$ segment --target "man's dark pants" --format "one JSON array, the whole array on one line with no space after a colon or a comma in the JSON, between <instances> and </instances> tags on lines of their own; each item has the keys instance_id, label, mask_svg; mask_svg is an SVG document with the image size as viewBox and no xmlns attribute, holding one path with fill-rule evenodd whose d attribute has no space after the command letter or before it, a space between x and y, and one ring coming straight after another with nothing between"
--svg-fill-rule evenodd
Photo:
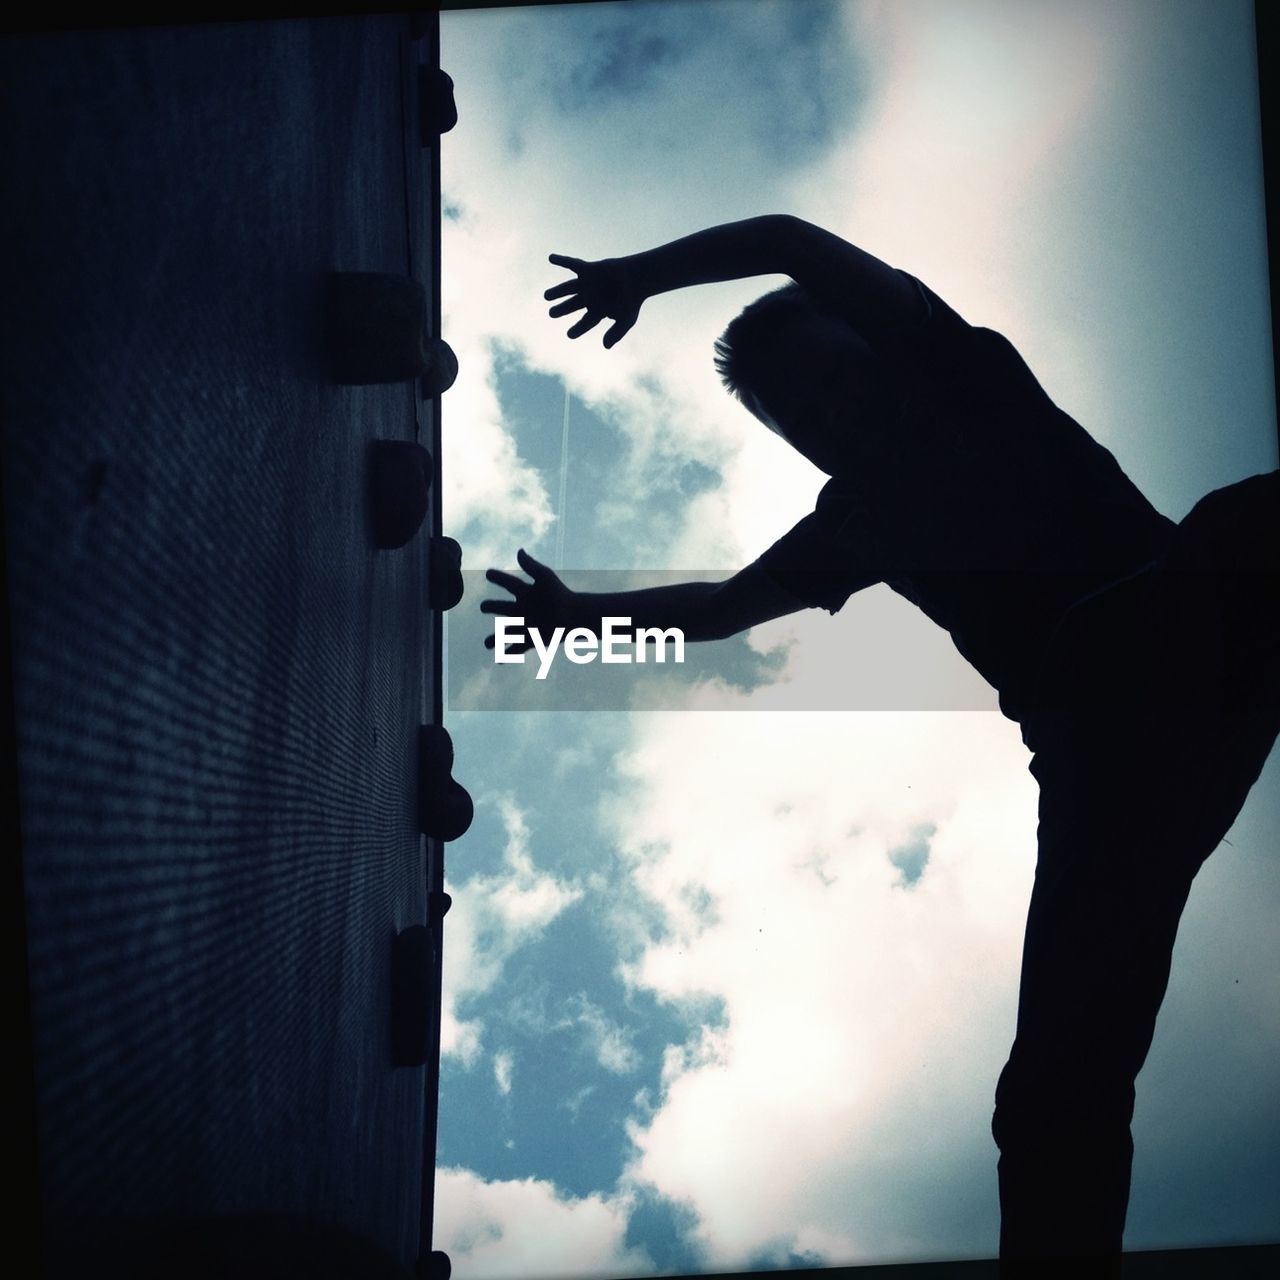
<instances>
[{"instance_id":1,"label":"man's dark pants","mask_svg":"<svg viewBox=\"0 0 1280 1280\"><path fill-rule=\"evenodd\" d=\"M1037 870L1026 929L1016 1039L997 1088L993 1131L1000 1150L1001 1259L1008 1273L1023 1259L1092 1258L1095 1276L1117 1268L1129 1191L1134 1080L1147 1054L1167 982L1177 926L1195 874L1228 831L1265 763L1280 726L1280 473L1269 473L1208 494L1178 527L1168 553L1152 568L1079 604L1069 612L1048 651L1034 711L1022 722L1040 792Z\"/></svg>"}]
</instances>

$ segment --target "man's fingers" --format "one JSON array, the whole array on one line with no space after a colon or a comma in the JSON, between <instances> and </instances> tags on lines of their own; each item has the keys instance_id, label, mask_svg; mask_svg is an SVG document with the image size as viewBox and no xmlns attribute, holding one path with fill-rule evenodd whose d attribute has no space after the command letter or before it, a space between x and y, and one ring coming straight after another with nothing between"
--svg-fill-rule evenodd
<instances>
[{"instance_id":1,"label":"man's fingers","mask_svg":"<svg viewBox=\"0 0 1280 1280\"><path fill-rule=\"evenodd\" d=\"M527 641L518 645L510 642L505 646L504 651L509 654L526 653L530 652L533 647L531 643ZM484 638L484 648L491 650L496 649L496 637L491 635Z\"/></svg>"},{"instance_id":2,"label":"man's fingers","mask_svg":"<svg viewBox=\"0 0 1280 1280\"><path fill-rule=\"evenodd\" d=\"M522 548L517 551L517 559L522 569L536 580L540 579L548 572L547 567L533 557Z\"/></svg>"},{"instance_id":3,"label":"man's fingers","mask_svg":"<svg viewBox=\"0 0 1280 1280\"><path fill-rule=\"evenodd\" d=\"M549 309L549 316L556 318L584 309L587 304L578 294L564 302Z\"/></svg>"},{"instance_id":4,"label":"man's fingers","mask_svg":"<svg viewBox=\"0 0 1280 1280\"><path fill-rule=\"evenodd\" d=\"M603 344L607 349L616 344L633 327L635 320L630 318L617 320L605 333L603 339Z\"/></svg>"},{"instance_id":5,"label":"man's fingers","mask_svg":"<svg viewBox=\"0 0 1280 1280\"><path fill-rule=\"evenodd\" d=\"M513 575L497 569L489 569L486 573L487 580L506 589L518 597L529 585L519 578Z\"/></svg>"},{"instance_id":6,"label":"man's fingers","mask_svg":"<svg viewBox=\"0 0 1280 1280\"><path fill-rule=\"evenodd\" d=\"M532 643L527 640L519 644L508 642L503 651L510 654L530 652L533 648ZM493 651L496 647L496 636L491 635L484 638L484 643L485 648Z\"/></svg>"},{"instance_id":7,"label":"man's fingers","mask_svg":"<svg viewBox=\"0 0 1280 1280\"><path fill-rule=\"evenodd\" d=\"M605 318L602 314L588 310L585 316L567 331L567 336L572 339L581 336L595 327Z\"/></svg>"},{"instance_id":8,"label":"man's fingers","mask_svg":"<svg viewBox=\"0 0 1280 1280\"><path fill-rule=\"evenodd\" d=\"M586 261L565 255L555 254L549 254L549 260L552 264L576 271L586 265Z\"/></svg>"},{"instance_id":9,"label":"man's fingers","mask_svg":"<svg viewBox=\"0 0 1280 1280\"><path fill-rule=\"evenodd\" d=\"M514 617L523 615L523 606L518 602L487 599L481 602L479 608L482 613Z\"/></svg>"},{"instance_id":10,"label":"man's fingers","mask_svg":"<svg viewBox=\"0 0 1280 1280\"><path fill-rule=\"evenodd\" d=\"M544 291L544 299L551 300L579 290L580 282L577 278L561 282Z\"/></svg>"}]
</instances>

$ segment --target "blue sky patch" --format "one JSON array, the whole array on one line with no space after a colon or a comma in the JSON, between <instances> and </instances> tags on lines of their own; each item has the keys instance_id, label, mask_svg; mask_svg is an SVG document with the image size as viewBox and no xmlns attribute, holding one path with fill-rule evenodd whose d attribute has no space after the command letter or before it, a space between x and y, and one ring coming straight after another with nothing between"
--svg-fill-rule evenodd
<instances>
[{"instance_id":1,"label":"blue sky patch","mask_svg":"<svg viewBox=\"0 0 1280 1280\"><path fill-rule=\"evenodd\" d=\"M901 873L898 883L902 888L913 888L919 882L928 864L930 853L930 842L937 830L936 824L926 822L913 829L907 841L889 851L889 860Z\"/></svg>"}]
</instances>

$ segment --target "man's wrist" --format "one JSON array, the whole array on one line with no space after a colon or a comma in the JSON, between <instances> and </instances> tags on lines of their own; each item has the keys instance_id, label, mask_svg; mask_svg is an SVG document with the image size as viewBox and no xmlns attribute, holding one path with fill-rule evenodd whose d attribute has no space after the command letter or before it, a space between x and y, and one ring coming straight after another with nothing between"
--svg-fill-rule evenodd
<instances>
[{"instance_id":1,"label":"man's wrist","mask_svg":"<svg viewBox=\"0 0 1280 1280\"><path fill-rule=\"evenodd\" d=\"M624 256L614 260L625 292L634 294L638 302L642 302L660 290L654 288L652 251L645 251L640 253Z\"/></svg>"},{"instance_id":2,"label":"man's wrist","mask_svg":"<svg viewBox=\"0 0 1280 1280\"><path fill-rule=\"evenodd\" d=\"M566 632L579 627L585 627L593 631L599 631L599 617L590 618L586 594L566 588L558 611L557 624L565 627Z\"/></svg>"}]
</instances>

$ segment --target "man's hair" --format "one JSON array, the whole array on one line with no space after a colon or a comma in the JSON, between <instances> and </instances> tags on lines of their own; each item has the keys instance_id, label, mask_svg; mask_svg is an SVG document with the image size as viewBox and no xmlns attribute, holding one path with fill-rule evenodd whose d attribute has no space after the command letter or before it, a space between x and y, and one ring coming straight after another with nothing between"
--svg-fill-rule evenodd
<instances>
[{"instance_id":1,"label":"man's hair","mask_svg":"<svg viewBox=\"0 0 1280 1280\"><path fill-rule=\"evenodd\" d=\"M756 417L772 430L781 434L767 405L777 402L776 389L785 372L776 356L779 334L788 323L809 318L821 310L799 284L789 283L762 296L746 306L730 323L715 344L715 367L725 387Z\"/></svg>"},{"instance_id":2,"label":"man's hair","mask_svg":"<svg viewBox=\"0 0 1280 1280\"><path fill-rule=\"evenodd\" d=\"M726 388L762 423L809 456L802 439L792 439L787 430L804 432L804 422L778 423L778 407L788 404L788 392L798 374L794 358L797 342L802 346L810 340L805 326L816 318L835 319L847 324L840 312L818 300L798 284L790 283L756 299L732 320L715 344L715 366ZM851 391L846 383L847 420L851 426L883 420L898 398L880 358L852 326L848 329L851 340L843 355L848 371L856 376L856 389Z\"/></svg>"},{"instance_id":3,"label":"man's hair","mask_svg":"<svg viewBox=\"0 0 1280 1280\"><path fill-rule=\"evenodd\" d=\"M745 306L716 341L716 369L724 386L770 430L786 439L786 434L778 423L776 413L778 404L786 402L783 390L796 373L784 354L788 325L804 324L820 315L845 320L836 309L825 305L798 284L784 284ZM860 370L869 397L879 392L879 363L860 337ZM854 347L849 358L859 358Z\"/></svg>"}]
</instances>

